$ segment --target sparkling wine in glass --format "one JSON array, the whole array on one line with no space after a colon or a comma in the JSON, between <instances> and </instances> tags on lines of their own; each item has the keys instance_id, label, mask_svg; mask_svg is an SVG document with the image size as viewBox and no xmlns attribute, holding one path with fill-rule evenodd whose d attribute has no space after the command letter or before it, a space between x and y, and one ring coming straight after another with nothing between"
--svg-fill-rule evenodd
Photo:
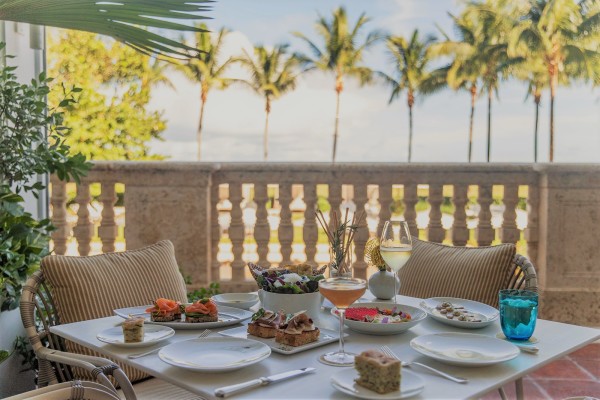
<instances>
[{"instance_id":1,"label":"sparkling wine in glass","mask_svg":"<svg viewBox=\"0 0 600 400\"><path fill-rule=\"evenodd\" d=\"M330 352L322 355L320 360L329 365L338 366L350 366L354 364L354 360L355 354L345 352L343 332L345 313L346 309L363 295L366 290L366 281L362 279L354 278L346 274L341 276L336 276L332 273L332 277L319 281L319 287L320 293L332 303L337 308L339 316L339 350L336 352Z\"/></svg>"},{"instance_id":2,"label":"sparkling wine in glass","mask_svg":"<svg viewBox=\"0 0 600 400\"><path fill-rule=\"evenodd\" d=\"M380 252L383 259L393 272L396 273L403 267L410 257L412 252L412 242L408 224L404 221L394 221L390 220L385 222L380 241ZM398 291L396 279L395 283L394 302L397 303L396 296Z\"/></svg>"}]
</instances>

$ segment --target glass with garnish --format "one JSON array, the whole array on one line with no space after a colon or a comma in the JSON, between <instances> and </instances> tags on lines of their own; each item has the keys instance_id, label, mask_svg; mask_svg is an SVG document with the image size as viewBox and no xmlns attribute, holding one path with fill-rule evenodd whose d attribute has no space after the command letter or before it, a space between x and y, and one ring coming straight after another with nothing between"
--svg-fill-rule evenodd
<instances>
[{"instance_id":1,"label":"glass with garnish","mask_svg":"<svg viewBox=\"0 0 600 400\"><path fill-rule=\"evenodd\" d=\"M344 347L343 327L346 309L363 295L366 290L366 282L365 280L352 277L351 268L351 264L348 264L343 271L331 269L331 274L329 278L319 281L319 292L332 303L338 311L339 319L339 350L336 352L331 352L324 354L320 357L321 361L328 365L339 366L349 366L354 364L354 360L355 354L345 352Z\"/></svg>"},{"instance_id":2,"label":"glass with garnish","mask_svg":"<svg viewBox=\"0 0 600 400\"><path fill-rule=\"evenodd\" d=\"M395 274L403 267L410 257L412 252L412 243L411 236L408 225L405 221L400 221L390 220L385 222L381 235L380 246L380 253L385 262ZM398 292L397 281L395 280L394 302L397 303L396 297Z\"/></svg>"}]
</instances>

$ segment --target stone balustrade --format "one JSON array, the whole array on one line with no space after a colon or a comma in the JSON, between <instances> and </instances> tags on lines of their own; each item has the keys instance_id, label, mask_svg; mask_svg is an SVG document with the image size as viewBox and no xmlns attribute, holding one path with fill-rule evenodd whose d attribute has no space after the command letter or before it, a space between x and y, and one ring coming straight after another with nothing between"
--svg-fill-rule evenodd
<instances>
[{"instance_id":1,"label":"stone balustrade","mask_svg":"<svg viewBox=\"0 0 600 400\"><path fill-rule=\"evenodd\" d=\"M586 165L424 164L234 163L98 162L77 187L52 179L52 219L57 228L53 233L54 252L58 254L88 254L138 248L166 238L174 242L182 274L190 278L192 289L218 280L223 291L252 290L256 287L245 266L250 261L266 266L302 261L314 264L325 263L329 258L326 242L314 215L318 206L329 218L330 210L340 210L339 214L363 209L367 212L369 229L360 230L355 239L354 271L360 278L368 275L363 249L368 238L380 234L385 219L405 218L413 235L435 242L457 245L487 246L498 243L513 243L535 263L540 279L544 318L599 325L600 260L600 220L600 166Z\"/></svg>"}]
</instances>

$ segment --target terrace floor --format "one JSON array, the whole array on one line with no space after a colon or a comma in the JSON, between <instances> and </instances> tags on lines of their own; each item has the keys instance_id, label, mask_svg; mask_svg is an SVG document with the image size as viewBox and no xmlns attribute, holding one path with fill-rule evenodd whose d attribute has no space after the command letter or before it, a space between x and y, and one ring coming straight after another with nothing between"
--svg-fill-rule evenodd
<instances>
[{"instance_id":1,"label":"terrace floor","mask_svg":"<svg viewBox=\"0 0 600 400\"><path fill-rule=\"evenodd\" d=\"M585 396L596 398L600 397L600 341L589 345L563 358L553 362L524 378L524 397L528 400L546 400L565 399L570 397ZM508 384L504 388L509 399L515 399L515 389L514 384ZM496 391L484 396L483 400L498 400L499 396Z\"/></svg>"}]
</instances>

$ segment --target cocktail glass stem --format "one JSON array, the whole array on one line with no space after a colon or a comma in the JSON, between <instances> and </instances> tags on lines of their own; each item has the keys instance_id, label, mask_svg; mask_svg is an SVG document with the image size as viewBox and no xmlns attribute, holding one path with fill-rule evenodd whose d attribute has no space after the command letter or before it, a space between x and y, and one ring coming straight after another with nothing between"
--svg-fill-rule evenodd
<instances>
[{"instance_id":1,"label":"cocktail glass stem","mask_svg":"<svg viewBox=\"0 0 600 400\"><path fill-rule=\"evenodd\" d=\"M343 333L345 316L345 309L338 309L339 315L339 352L341 355L345 354L344 345L344 337Z\"/></svg>"},{"instance_id":2,"label":"cocktail glass stem","mask_svg":"<svg viewBox=\"0 0 600 400\"><path fill-rule=\"evenodd\" d=\"M397 286L398 282L396 278L397 278L397 272L394 272L394 276L393 274L394 280L394 303L397 304L398 304L397 300L398 288Z\"/></svg>"}]
</instances>

